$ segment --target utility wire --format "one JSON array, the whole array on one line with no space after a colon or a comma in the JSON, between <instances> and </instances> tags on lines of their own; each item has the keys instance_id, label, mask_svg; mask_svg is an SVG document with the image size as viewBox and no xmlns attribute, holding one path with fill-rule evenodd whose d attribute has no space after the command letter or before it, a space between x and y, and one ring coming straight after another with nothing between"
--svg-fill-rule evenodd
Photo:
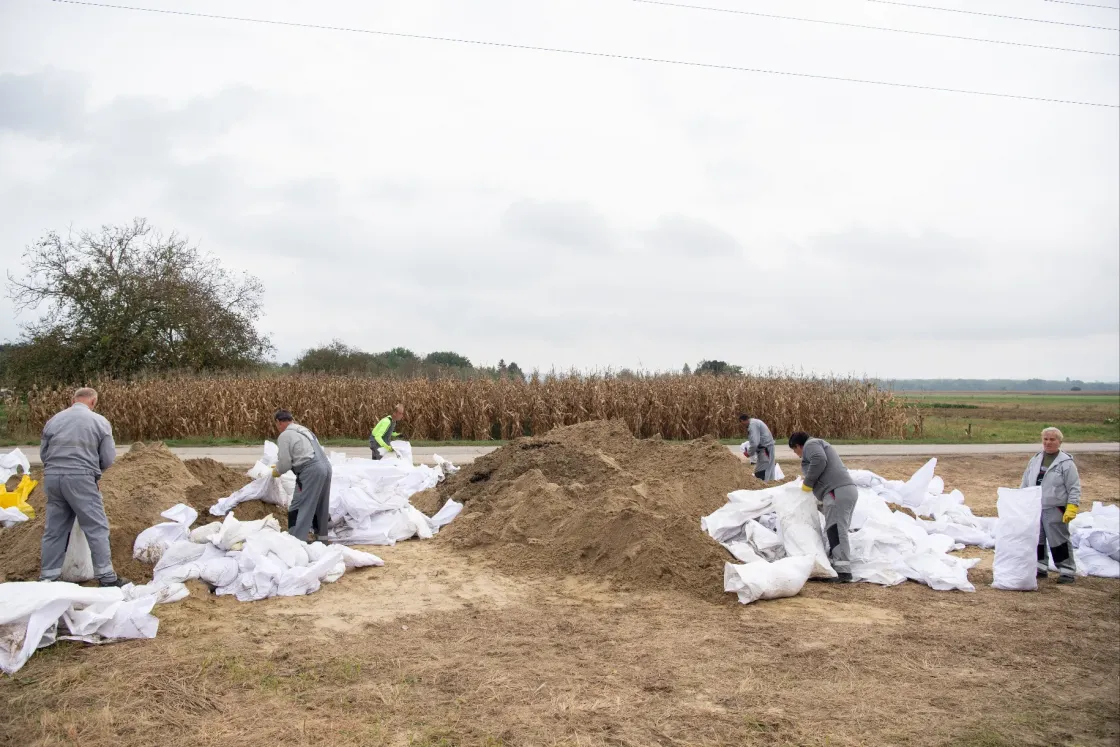
<instances>
[{"instance_id":1,"label":"utility wire","mask_svg":"<svg viewBox=\"0 0 1120 747\"><path fill-rule=\"evenodd\" d=\"M1120 104L1091 102L962 89L785 71L620 54L467 39L448 37L273 20L131 6L75 0L51 0L56 3L169 15L262 24L267 25L367 34L387 37L457 43L499 48L557 53L588 57L678 65L689 67L785 76L789 77L864 84L890 87L1052 103L1120 109Z\"/></svg>"},{"instance_id":2,"label":"utility wire","mask_svg":"<svg viewBox=\"0 0 1120 747\"><path fill-rule=\"evenodd\" d=\"M1120 10L1120 7L1116 6L1092 4L1077 2L1073 2L1070 0L1044 0L1044 1L1069 5L1073 5L1077 6L1095 8L1115 10Z\"/></svg>"},{"instance_id":3,"label":"utility wire","mask_svg":"<svg viewBox=\"0 0 1120 747\"><path fill-rule=\"evenodd\" d=\"M959 40L1068 52L1091 54L1118 57L1118 53L1058 47L1001 40L987 39L930 32L882 27L827 20L777 15L743 10L693 5L659 0L632 0L639 3L686 9L725 13L782 20L798 21L866 30L872 30Z\"/></svg>"},{"instance_id":4,"label":"utility wire","mask_svg":"<svg viewBox=\"0 0 1120 747\"><path fill-rule=\"evenodd\" d=\"M922 5L903 2L896 0L867 0L868 2L929 10L958 13L1006 19L1066 26L1099 30L1120 31L1120 28L1098 26L1065 22L1052 20L1021 17L1010 16L969 10Z\"/></svg>"}]
</instances>

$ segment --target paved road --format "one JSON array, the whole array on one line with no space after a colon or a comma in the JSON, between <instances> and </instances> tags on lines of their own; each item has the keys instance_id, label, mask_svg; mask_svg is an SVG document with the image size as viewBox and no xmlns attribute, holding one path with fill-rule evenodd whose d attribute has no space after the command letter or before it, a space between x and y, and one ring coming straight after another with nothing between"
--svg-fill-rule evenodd
<instances>
[{"instance_id":1,"label":"paved road","mask_svg":"<svg viewBox=\"0 0 1120 747\"><path fill-rule=\"evenodd\" d=\"M900 444L890 445L872 444L835 446L842 456L926 456L1004 454L1033 454L1041 448L1038 443L1026 444ZM183 459L210 458L232 466L251 466L261 454L261 447L178 447L171 450ZM469 446L446 447L417 447L413 449L414 461L423 464L432 464L435 453L457 464L471 463L478 457L493 451L497 447ZM1063 448L1071 453L1120 453L1120 443L1066 443ZM369 457L368 447L327 447L327 451L344 451L348 456ZM38 448L29 446L20 448L33 465L40 465ZM797 459L787 446L779 446L777 457L784 461ZM127 451L128 446L118 446L118 454ZM738 453L739 447L727 447L734 453ZM1 454L9 449L0 449Z\"/></svg>"}]
</instances>

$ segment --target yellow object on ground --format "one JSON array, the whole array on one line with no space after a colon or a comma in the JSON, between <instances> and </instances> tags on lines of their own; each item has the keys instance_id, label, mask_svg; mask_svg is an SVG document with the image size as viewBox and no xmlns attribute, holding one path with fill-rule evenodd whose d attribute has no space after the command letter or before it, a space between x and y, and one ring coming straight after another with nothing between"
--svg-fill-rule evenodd
<instances>
[{"instance_id":1,"label":"yellow object on ground","mask_svg":"<svg viewBox=\"0 0 1120 747\"><path fill-rule=\"evenodd\" d=\"M34 510L26 500L38 482L23 474L22 478L13 491L9 492L4 485L0 485L0 508L17 508L30 519L36 518Z\"/></svg>"}]
</instances>

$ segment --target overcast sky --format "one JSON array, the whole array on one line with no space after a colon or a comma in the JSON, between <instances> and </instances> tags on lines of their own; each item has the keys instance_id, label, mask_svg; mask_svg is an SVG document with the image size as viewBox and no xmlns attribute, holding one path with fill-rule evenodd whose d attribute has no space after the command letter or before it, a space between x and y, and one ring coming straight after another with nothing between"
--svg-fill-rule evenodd
<instances>
[{"instance_id":1,"label":"overcast sky","mask_svg":"<svg viewBox=\"0 0 1120 747\"><path fill-rule=\"evenodd\" d=\"M0 0L0 265L18 272L23 248L45 232L147 218L158 228L183 231L234 269L255 273L268 288L261 328L273 338L279 361L336 337L364 349L455 350L482 364L514 360L524 368L676 368L712 357L746 366L893 377L1118 378L1120 353L1120 119L1116 108L1063 105L753 73L85 7L39 0ZM1118 57L1060 52L682 9L622 0L237 0L135 0L152 7L1105 103L1120 104ZM864 0L696 0L701 5L1117 53L1117 32L900 7ZM928 4L1116 28L1120 12L1033 0L940 0ZM16 339L21 321L7 296L0 301L0 339Z\"/></svg>"}]
</instances>

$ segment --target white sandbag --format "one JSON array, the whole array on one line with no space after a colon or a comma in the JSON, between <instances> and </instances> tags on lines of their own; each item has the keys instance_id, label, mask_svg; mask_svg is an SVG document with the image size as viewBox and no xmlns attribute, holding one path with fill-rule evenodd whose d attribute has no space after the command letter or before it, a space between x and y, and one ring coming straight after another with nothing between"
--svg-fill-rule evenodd
<instances>
[{"instance_id":1,"label":"white sandbag","mask_svg":"<svg viewBox=\"0 0 1120 747\"><path fill-rule=\"evenodd\" d=\"M463 504L452 499L448 499L440 510L427 520L433 532L438 532L439 529L448 524L462 512Z\"/></svg>"},{"instance_id":2,"label":"white sandbag","mask_svg":"<svg viewBox=\"0 0 1120 747\"><path fill-rule=\"evenodd\" d=\"M117 639L155 638L158 628L158 619L150 614L155 602L155 597L149 596L136 599L97 603L78 609L72 607L62 615L62 621L70 634L59 636L59 640L75 640L90 643L100 643Z\"/></svg>"},{"instance_id":3,"label":"white sandbag","mask_svg":"<svg viewBox=\"0 0 1120 747\"><path fill-rule=\"evenodd\" d=\"M75 583L80 583L94 579L94 572L92 558L88 542L77 521L75 521L71 529L60 577L61 581Z\"/></svg>"},{"instance_id":4,"label":"white sandbag","mask_svg":"<svg viewBox=\"0 0 1120 747\"><path fill-rule=\"evenodd\" d=\"M914 507L920 505L927 495L934 476L937 461L934 457L928 461L903 485L897 490L902 505Z\"/></svg>"},{"instance_id":5,"label":"white sandbag","mask_svg":"<svg viewBox=\"0 0 1120 747\"><path fill-rule=\"evenodd\" d=\"M1120 561L1120 535L1104 530L1094 530L1089 532L1086 540L1089 547L1101 554L1109 557L1114 560Z\"/></svg>"},{"instance_id":6,"label":"white sandbag","mask_svg":"<svg viewBox=\"0 0 1120 747\"><path fill-rule=\"evenodd\" d=\"M189 596L189 591L183 583L160 583L154 581L148 584L142 585L130 584L122 588L123 598L127 600L138 599L144 597L154 597L156 604L163 604L177 602Z\"/></svg>"},{"instance_id":7,"label":"white sandbag","mask_svg":"<svg viewBox=\"0 0 1120 747\"><path fill-rule=\"evenodd\" d=\"M277 585L277 596L298 596L313 593L319 589L322 581L330 574L337 564L343 563L341 547L328 547L326 552L319 559L308 565L290 568L282 573Z\"/></svg>"},{"instance_id":8,"label":"white sandbag","mask_svg":"<svg viewBox=\"0 0 1120 747\"><path fill-rule=\"evenodd\" d=\"M881 521L888 521L892 512L883 498L868 488L858 488L858 495L856 504L853 510L850 522L851 531L856 531L860 529L873 517Z\"/></svg>"},{"instance_id":9,"label":"white sandbag","mask_svg":"<svg viewBox=\"0 0 1120 747\"><path fill-rule=\"evenodd\" d=\"M1036 568L1036 551L1040 528L1041 508L1041 487L1036 486L1023 489L999 488L997 502L998 521L995 530L995 558L993 564L993 587L998 589L1032 591L1037 589Z\"/></svg>"},{"instance_id":10,"label":"white sandbag","mask_svg":"<svg viewBox=\"0 0 1120 747\"><path fill-rule=\"evenodd\" d=\"M279 522L271 515L259 520L241 522L232 514L227 514L218 533L211 538L211 543L224 550L239 549L242 543L249 537L259 532L268 530L280 532Z\"/></svg>"},{"instance_id":11,"label":"white sandbag","mask_svg":"<svg viewBox=\"0 0 1120 747\"><path fill-rule=\"evenodd\" d=\"M162 572L197 561L205 554L208 545L184 540L180 540L168 545L153 569L153 576L158 577Z\"/></svg>"},{"instance_id":12,"label":"white sandbag","mask_svg":"<svg viewBox=\"0 0 1120 747\"><path fill-rule=\"evenodd\" d=\"M743 539L744 528L748 522L772 511L775 492L783 488L770 488L762 490L751 491L745 490L734 491L728 494L729 502L709 515L701 518L701 529L717 541L722 543Z\"/></svg>"},{"instance_id":13,"label":"white sandbag","mask_svg":"<svg viewBox=\"0 0 1120 747\"><path fill-rule=\"evenodd\" d=\"M1086 575L1108 578L1120 578L1120 562L1096 550L1087 543L1074 550L1075 561L1078 569Z\"/></svg>"},{"instance_id":14,"label":"white sandbag","mask_svg":"<svg viewBox=\"0 0 1120 747\"><path fill-rule=\"evenodd\" d=\"M731 542L721 543L723 547L729 551L731 555L744 564L748 564L756 562L768 562L766 559L756 552L749 542L739 541Z\"/></svg>"},{"instance_id":15,"label":"white sandbag","mask_svg":"<svg viewBox=\"0 0 1120 747\"><path fill-rule=\"evenodd\" d=\"M785 475L780 466L780 464L776 463L775 464L773 479L776 480L781 480L785 479Z\"/></svg>"},{"instance_id":16,"label":"white sandbag","mask_svg":"<svg viewBox=\"0 0 1120 747\"><path fill-rule=\"evenodd\" d=\"M895 562L885 560L857 561L853 559L851 565L853 580L885 586L894 586L905 582L909 577L898 571Z\"/></svg>"},{"instance_id":17,"label":"white sandbag","mask_svg":"<svg viewBox=\"0 0 1120 747\"><path fill-rule=\"evenodd\" d=\"M216 521L196 528L189 533L189 541L197 543L209 543L213 537L217 535L220 531L222 526L222 522Z\"/></svg>"},{"instance_id":18,"label":"white sandbag","mask_svg":"<svg viewBox=\"0 0 1120 747\"><path fill-rule=\"evenodd\" d=\"M30 464L29 460L20 449L16 448L6 454L0 454L0 483L4 483L13 476L19 474L29 474L30 470Z\"/></svg>"},{"instance_id":19,"label":"white sandbag","mask_svg":"<svg viewBox=\"0 0 1120 747\"><path fill-rule=\"evenodd\" d=\"M743 526L743 537L759 555L768 560L776 560L786 556L786 552L781 537L758 520L751 519Z\"/></svg>"},{"instance_id":20,"label":"white sandbag","mask_svg":"<svg viewBox=\"0 0 1120 747\"><path fill-rule=\"evenodd\" d=\"M849 473L855 485L860 488L871 488L877 485L882 485L885 481L880 476L868 470L850 469Z\"/></svg>"},{"instance_id":21,"label":"white sandbag","mask_svg":"<svg viewBox=\"0 0 1120 747\"><path fill-rule=\"evenodd\" d=\"M934 522L921 520L921 524L932 534L936 533L950 536L957 542L966 545L970 545L985 548L993 548L995 542L994 537L984 530L951 522L944 519Z\"/></svg>"},{"instance_id":22,"label":"white sandbag","mask_svg":"<svg viewBox=\"0 0 1120 747\"><path fill-rule=\"evenodd\" d=\"M320 542L316 542L307 545L307 552L312 562L318 561L328 550L336 548L341 551L341 556L347 570L364 567L379 567L385 564L381 558L371 553L361 551L342 545L328 547Z\"/></svg>"},{"instance_id":23,"label":"white sandbag","mask_svg":"<svg viewBox=\"0 0 1120 747\"><path fill-rule=\"evenodd\" d=\"M27 521L28 517L23 512L16 508L12 507L10 508L0 508L0 526L7 528L15 524Z\"/></svg>"},{"instance_id":24,"label":"white sandbag","mask_svg":"<svg viewBox=\"0 0 1120 747\"><path fill-rule=\"evenodd\" d=\"M87 626L76 623L80 629L90 630L101 642L112 638L143 637L150 626L150 603L139 600L121 605L125 593L119 587L87 588L64 582L13 582L0 584L0 642L0 670L10 675L21 668L37 648L52 644L58 638L56 631L59 620L65 615L73 616L93 605L95 610L86 616ZM112 615L106 616L106 605L117 604Z\"/></svg>"},{"instance_id":25,"label":"white sandbag","mask_svg":"<svg viewBox=\"0 0 1120 747\"><path fill-rule=\"evenodd\" d=\"M383 447L379 447L378 451L382 458L395 459L400 461L408 465L413 465L412 445L406 441L394 440L389 442L389 446L394 450L388 453Z\"/></svg>"},{"instance_id":26,"label":"white sandbag","mask_svg":"<svg viewBox=\"0 0 1120 747\"><path fill-rule=\"evenodd\" d=\"M245 540L244 551L248 552L252 551L262 554L272 554L287 568L307 566L310 561L306 548L306 543L285 532L261 531L250 536Z\"/></svg>"},{"instance_id":27,"label":"white sandbag","mask_svg":"<svg viewBox=\"0 0 1120 747\"><path fill-rule=\"evenodd\" d=\"M258 500L268 504L286 507L288 503L281 487L281 481L272 477L270 469L266 476L259 477L230 495L217 501L209 510L210 514L216 516L224 516L236 506L247 501Z\"/></svg>"},{"instance_id":28,"label":"white sandbag","mask_svg":"<svg viewBox=\"0 0 1120 747\"><path fill-rule=\"evenodd\" d=\"M930 551L910 555L903 560L912 573L910 577L921 582L938 591L958 590L968 592L974 592L975 588L968 580L967 571L979 562L979 558L965 559Z\"/></svg>"},{"instance_id":29,"label":"white sandbag","mask_svg":"<svg viewBox=\"0 0 1120 747\"><path fill-rule=\"evenodd\" d=\"M437 454L433 454L433 462L444 477L448 477L458 472L461 469Z\"/></svg>"},{"instance_id":30,"label":"white sandbag","mask_svg":"<svg viewBox=\"0 0 1120 747\"><path fill-rule=\"evenodd\" d=\"M758 562L740 565L726 563L724 571L725 591L736 593L741 604L748 604L760 599L773 599L793 596L799 593L810 576L814 567L814 560L810 555L785 558L772 563Z\"/></svg>"},{"instance_id":31,"label":"white sandbag","mask_svg":"<svg viewBox=\"0 0 1120 747\"><path fill-rule=\"evenodd\" d=\"M774 499L774 507L778 517L783 543L787 557L807 556L813 559L811 577L836 577L836 572L832 567L825 550L821 525L821 516L812 493L801 490L802 481L798 480L780 487L783 493Z\"/></svg>"},{"instance_id":32,"label":"white sandbag","mask_svg":"<svg viewBox=\"0 0 1120 747\"><path fill-rule=\"evenodd\" d=\"M189 526L199 517L197 511L191 507L180 503L161 513L162 516L171 520L144 530L137 535L134 542L133 555L134 559L149 563L156 563L170 544L189 538Z\"/></svg>"}]
</instances>

